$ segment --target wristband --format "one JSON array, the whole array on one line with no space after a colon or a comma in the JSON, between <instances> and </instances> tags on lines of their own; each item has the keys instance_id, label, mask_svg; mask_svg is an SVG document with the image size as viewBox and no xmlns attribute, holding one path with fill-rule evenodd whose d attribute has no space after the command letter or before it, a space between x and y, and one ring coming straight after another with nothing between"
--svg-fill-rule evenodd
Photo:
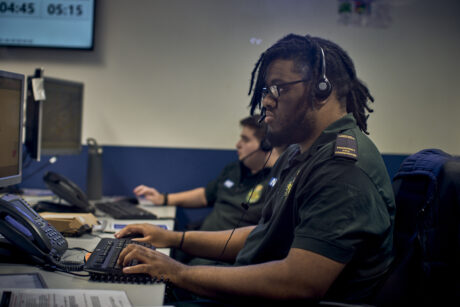
<instances>
[{"instance_id":1,"label":"wristband","mask_svg":"<svg viewBox=\"0 0 460 307\"><path fill-rule=\"evenodd\" d=\"M183 243L184 243L185 235L186 231L183 231L181 240L179 245L179 249L183 250L182 249Z\"/></svg>"},{"instance_id":2,"label":"wristband","mask_svg":"<svg viewBox=\"0 0 460 307\"><path fill-rule=\"evenodd\" d=\"M168 193L164 193L163 196L164 196L164 200L162 206L167 206L168 204Z\"/></svg>"}]
</instances>

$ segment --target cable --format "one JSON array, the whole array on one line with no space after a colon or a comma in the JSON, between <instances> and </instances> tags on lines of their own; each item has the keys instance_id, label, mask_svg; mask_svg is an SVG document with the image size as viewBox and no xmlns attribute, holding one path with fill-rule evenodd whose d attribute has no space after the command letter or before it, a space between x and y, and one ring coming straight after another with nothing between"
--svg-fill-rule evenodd
<instances>
[{"instance_id":1,"label":"cable","mask_svg":"<svg viewBox=\"0 0 460 307\"><path fill-rule=\"evenodd\" d=\"M249 207L248 203L243 202L241 205L245 210L241 216L237 224L232 230L229 236L219 257L218 258L219 261L223 261L222 258L228 245L228 244L236 229L237 228L239 228L241 222L248 211ZM274 149L270 150L269 154L266 160L263 165L262 169L260 170L263 170L267 164L271 156L273 150ZM248 198L248 202L251 200L252 196L257 185L256 183L251 190L251 191ZM260 172L258 177L260 177L262 172Z\"/></svg>"},{"instance_id":2,"label":"cable","mask_svg":"<svg viewBox=\"0 0 460 307\"><path fill-rule=\"evenodd\" d=\"M88 274L82 274L66 271L61 271L61 272L76 276L83 277L90 277L90 276L89 272Z\"/></svg>"},{"instance_id":3,"label":"cable","mask_svg":"<svg viewBox=\"0 0 460 307\"><path fill-rule=\"evenodd\" d=\"M84 248L78 247L72 247L74 248L69 248L66 250L75 250L79 251L92 252Z\"/></svg>"},{"instance_id":4,"label":"cable","mask_svg":"<svg viewBox=\"0 0 460 307\"><path fill-rule=\"evenodd\" d=\"M30 178L50 165L54 164L57 160L57 158L56 156L52 156L48 161L48 162L43 165L31 173L26 176L25 175L22 179L22 183L23 182Z\"/></svg>"}]
</instances>

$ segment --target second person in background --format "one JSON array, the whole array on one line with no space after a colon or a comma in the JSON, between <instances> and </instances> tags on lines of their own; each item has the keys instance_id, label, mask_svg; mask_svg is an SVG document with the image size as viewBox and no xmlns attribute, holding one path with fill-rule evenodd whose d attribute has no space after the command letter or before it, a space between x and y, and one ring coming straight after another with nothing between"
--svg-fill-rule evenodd
<instances>
[{"instance_id":1,"label":"second person in background","mask_svg":"<svg viewBox=\"0 0 460 307\"><path fill-rule=\"evenodd\" d=\"M179 206L187 208L196 208L210 206L214 207L199 229L201 230L213 231L230 229L239 226L255 225L259 221L263 204L262 200L263 188L268 182L270 170L285 147L279 147L272 149L265 136L267 130L265 122L259 123L259 115L244 118L240 121L241 131L240 138L236 145L239 160L226 165L216 179L208 183L206 187L200 187L186 191L174 193L161 193L154 188L143 185L136 186L134 193L138 196L143 196L157 205ZM247 211L242 218L245 209L241 204L247 204Z\"/></svg>"}]
</instances>

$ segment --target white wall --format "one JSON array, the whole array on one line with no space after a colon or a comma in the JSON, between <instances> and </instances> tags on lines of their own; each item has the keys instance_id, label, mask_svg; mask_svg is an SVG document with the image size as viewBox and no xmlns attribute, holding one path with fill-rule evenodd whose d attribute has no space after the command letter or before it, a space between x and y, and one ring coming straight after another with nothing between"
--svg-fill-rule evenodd
<instances>
[{"instance_id":1,"label":"white wall","mask_svg":"<svg viewBox=\"0 0 460 307\"><path fill-rule=\"evenodd\" d=\"M95 51L82 51L0 48L0 69L30 74L39 66L44 67L46 75L85 82L84 130L83 137L93 137L105 145L188 147L193 148L233 148L239 132L238 120L247 115L249 77L255 62L263 51L287 33L310 34L330 39L343 47L354 60L359 76L369 87L376 100L369 122L371 136L383 153L411 153L424 148L437 147L453 154L460 154L460 106L458 94L460 63L457 57L460 53L460 3L455 0L392 0L391 13L392 21L389 27L382 29L338 25L337 0L179 0L98 0ZM249 42L251 37L262 38L261 45L254 45Z\"/></svg>"}]
</instances>

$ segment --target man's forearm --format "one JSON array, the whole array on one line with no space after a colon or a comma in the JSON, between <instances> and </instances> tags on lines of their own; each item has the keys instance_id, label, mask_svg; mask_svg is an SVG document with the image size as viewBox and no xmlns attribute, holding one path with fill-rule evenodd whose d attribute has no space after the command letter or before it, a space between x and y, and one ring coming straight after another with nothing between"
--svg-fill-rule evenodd
<instances>
[{"instance_id":1,"label":"man's forearm","mask_svg":"<svg viewBox=\"0 0 460 307\"><path fill-rule=\"evenodd\" d=\"M296 287L290 279L282 261L274 261L269 263L247 266L236 267L202 266L192 266L183 271L173 283L178 286L194 293L198 295L218 299L229 300L233 299L242 300L246 298L257 299L275 299L279 300L304 298L299 296L301 292L307 293L307 291L298 291L295 294Z\"/></svg>"},{"instance_id":2,"label":"man's forearm","mask_svg":"<svg viewBox=\"0 0 460 307\"><path fill-rule=\"evenodd\" d=\"M168 205L175 206L179 206L189 208L195 208L204 207L208 204L205 195L205 189L202 187L195 189L176 193L172 193L168 194Z\"/></svg>"},{"instance_id":3,"label":"man's forearm","mask_svg":"<svg viewBox=\"0 0 460 307\"><path fill-rule=\"evenodd\" d=\"M286 258L254 265L233 267L205 266L187 266L171 279L174 284L199 295L223 299L232 299L245 300L245 298L275 300L298 300L321 299L333 282L344 268L344 264L339 263L320 255L304 250L293 248Z\"/></svg>"},{"instance_id":4,"label":"man's forearm","mask_svg":"<svg viewBox=\"0 0 460 307\"><path fill-rule=\"evenodd\" d=\"M182 250L194 256L225 261L235 261L236 256L243 246L249 233L256 227L254 226L248 226L246 227L238 228L232 233L233 230L219 231L208 232L206 231L194 231L186 232L182 244ZM231 234L231 239L228 241L230 237Z\"/></svg>"}]
</instances>

